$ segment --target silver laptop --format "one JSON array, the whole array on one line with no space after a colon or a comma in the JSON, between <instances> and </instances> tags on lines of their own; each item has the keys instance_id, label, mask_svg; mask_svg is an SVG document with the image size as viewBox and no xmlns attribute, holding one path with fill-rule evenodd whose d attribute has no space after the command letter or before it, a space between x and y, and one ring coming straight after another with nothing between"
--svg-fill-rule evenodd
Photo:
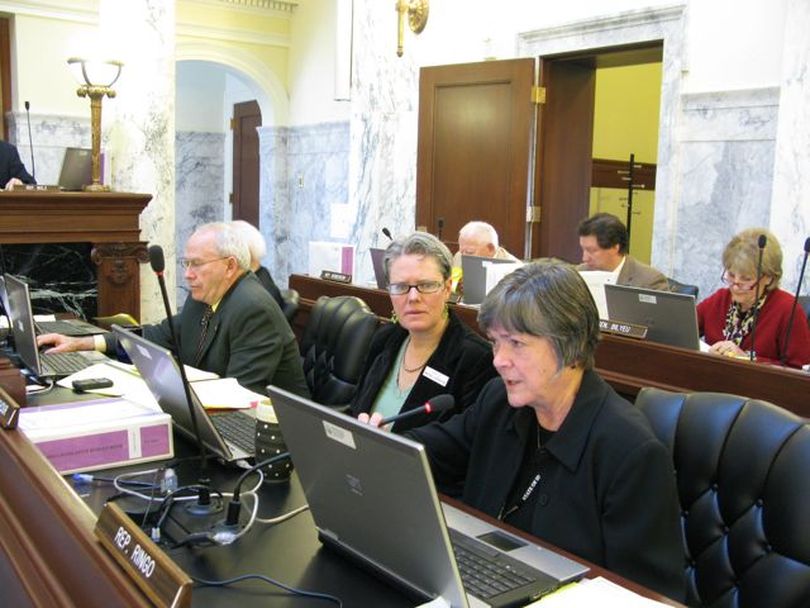
<instances>
[{"instance_id":1,"label":"silver laptop","mask_svg":"<svg viewBox=\"0 0 810 608\"><path fill-rule=\"evenodd\" d=\"M646 339L652 341L693 350L699 350L699 339L695 297L691 295L620 285L605 284L605 293L609 320L614 321L622 321L647 327Z\"/></svg>"},{"instance_id":2,"label":"silver laptop","mask_svg":"<svg viewBox=\"0 0 810 608\"><path fill-rule=\"evenodd\" d=\"M70 147L66 148L58 182L60 189L68 191L81 191L85 185L90 184L92 180L91 172L92 154L91 149L83 148L74 148Z\"/></svg>"},{"instance_id":3,"label":"silver laptop","mask_svg":"<svg viewBox=\"0 0 810 608\"><path fill-rule=\"evenodd\" d=\"M378 289L387 290L387 283L384 270L384 257L386 249L376 248L370 248L370 252L375 278Z\"/></svg>"},{"instance_id":4,"label":"silver laptop","mask_svg":"<svg viewBox=\"0 0 810 608\"><path fill-rule=\"evenodd\" d=\"M477 305L484 301L486 294L486 265L490 263L499 264L504 263L513 264L514 260L501 259L467 255L462 255L462 266L463 290L462 303L469 305Z\"/></svg>"},{"instance_id":5,"label":"silver laptop","mask_svg":"<svg viewBox=\"0 0 810 608\"><path fill-rule=\"evenodd\" d=\"M92 352L78 352L51 354L40 353L36 341L36 329L34 321L28 285L23 281L9 274L5 274L5 285L9 307L8 312L17 353L25 366L36 376L42 378L58 378L68 376L106 358L103 354Z\"/></svg>"},{"instance_id":6,"label":"silver laptop","mask_svg":"<svg viewBox=\"0 0 810 608\"><path fill-rule=\"evenodd\" d=\"M373 428L354 419L270 385L268 391L322 542L347 554L390 582L424 601L441 597L451 606L502 606L526 603L584 575L589 570L586 566L538 546L451 506L441 506L435 489L424 446L401 436ZM478 560L483 554L507 569L519 586L510 592L496 576L503 590L494 586L488 590L471 586L463 564Z\"/></svg>"},{"instance_id":7,"label":"silver laptop","mask_svg":"<svg viewBox=\"0 0 810 608\"><path fill-rule=\"evenodd\" d=\"M196 436L182 378L178 364L170 351L120 326L112 325L113 332L144 380L163 411L170 415L175 426L183 433L196 442ZM193 390L189 390L201 438L209 450L228 463L252 457L255 453L255 415L253 411L227 411L211 414L203 407Z\"/></svg>"}]
</instances>

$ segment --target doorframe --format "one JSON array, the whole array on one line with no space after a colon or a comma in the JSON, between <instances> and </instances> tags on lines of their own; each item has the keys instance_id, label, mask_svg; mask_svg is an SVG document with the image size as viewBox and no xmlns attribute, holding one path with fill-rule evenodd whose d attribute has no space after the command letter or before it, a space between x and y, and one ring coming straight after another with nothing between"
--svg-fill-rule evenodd
<instances>
[{"instance_id":1,"label":"doorframe","mask_svg":"<svg viewBox=\"0 0 810 608\"><path fill-rule=\"evenodd\" d=\"M598 54L600 50L621 46L657 42L663 43L662 75L657 156L656 189L652 251L652 263L666 274L671 274L676 245L678 202L680 198L680 181L676 179L680 151L675 142L676 123L682 112L682 77L685 36L685 5L628 11L607 17L577 21L567 24L518 34L518 57L544 57L585 52Z\"/></svg>"}]
</instances>

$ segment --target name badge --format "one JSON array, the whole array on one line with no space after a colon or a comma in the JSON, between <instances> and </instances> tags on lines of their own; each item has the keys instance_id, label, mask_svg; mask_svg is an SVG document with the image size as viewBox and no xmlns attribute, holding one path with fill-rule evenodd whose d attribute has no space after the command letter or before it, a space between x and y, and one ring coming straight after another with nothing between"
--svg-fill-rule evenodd
<instances>
[{"instance_id":1,"label":"name badge","mask_svg":"<svg viewBox=\"0 0 810 608\"><path fill-rule=\"evenodd\" d=\"M424 369L423 375L429 379L445 388L449 380L448 376L428 366Z\"/></svg>"}]
</instances>

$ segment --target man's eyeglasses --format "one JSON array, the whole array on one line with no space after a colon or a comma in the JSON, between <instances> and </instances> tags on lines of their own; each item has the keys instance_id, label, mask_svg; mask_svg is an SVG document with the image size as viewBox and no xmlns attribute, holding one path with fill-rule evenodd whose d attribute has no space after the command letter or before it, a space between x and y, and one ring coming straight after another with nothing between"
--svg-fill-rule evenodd
<instances>
[{"instance_id":1,"label":"man's eyeglasses","mask_svg":"<svg viewBox=\"0 0 810 608\"><path fill-rule=\"evenodd\" d=\"M182 258L179 259L179 264L184 270L193 269L195 270L203 266L214 262L229 259L227 258L231 256L222 257L203 261L194 259Z\"/></svg>"},{"instance_id":2,"label":"man's eyeglasses","mask_svg":"<svg viewBox=\"0 0 810 608\"><path fill-rule=\"evenodd\" d=\"M750 291L754 289L757 283L756 279L739 279L732 273L728 271L724 271L721 277L722 282L730 287L734 286L741 291Z\"/></svg>"},{"instance_id":3,"label":"man's eyeglasses","mask_svg":"<svg viewBox=\"0 0 810 608\"><path fill-rule=\"evenodd\" d=\"M444 284L442 281L421 281L415 284L402 283L392 283L388 285L387 289L390 295L405 295L414 287L420 294L429 294L438 292Z\"/></svg>"}]
</instances>

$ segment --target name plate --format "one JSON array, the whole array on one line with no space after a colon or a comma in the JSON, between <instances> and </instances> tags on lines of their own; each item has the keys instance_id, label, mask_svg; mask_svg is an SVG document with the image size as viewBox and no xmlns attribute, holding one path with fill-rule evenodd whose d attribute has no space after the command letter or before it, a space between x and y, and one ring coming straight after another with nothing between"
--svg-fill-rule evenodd
<instances>
[{"instance_id":1,"label":"name plate","mask_svg":"<svg viewBox=\"0 0 810 608\"><path fill-rule=\"evenodd\" d=\"M20 407L16 402L5 390L0 387L0 427L7 429L13 429L17 427L19 417L18 415Z\"/></svg>"},{"instance_id":2,"label":"name plate","mask_svg":"<svg viewBox=\"0 0 810 608\"><path fill-rule=\"evenodd\" d=\"M334 271L323 270L320 277L321 279L333 281L347 284L351 284L352 280L352 275L338 272Z\"/></svg>"},{"instance_id":3,"label":"name plate","mask_svg":"<svg viewBox=\"0 0 810 608\"><path fill-rule=\"evenodd\" d=\"M648 328L644 326L621 321L615 321L600 319L599 325L602 332L617 335L638 339L645 339Z\"/></svg>"},{"instance_id":4,"label":"name plate","mask_svg":"<svg viewBox=\"0 0 810 608\"><path fill-rule=\"evenodd\" d=\"M185 572L181 569L114 503L107 503L101 513L94 529L95 534L125 572L157 607L190 607L192 581Z\"/></svg>"}]
</instances>

